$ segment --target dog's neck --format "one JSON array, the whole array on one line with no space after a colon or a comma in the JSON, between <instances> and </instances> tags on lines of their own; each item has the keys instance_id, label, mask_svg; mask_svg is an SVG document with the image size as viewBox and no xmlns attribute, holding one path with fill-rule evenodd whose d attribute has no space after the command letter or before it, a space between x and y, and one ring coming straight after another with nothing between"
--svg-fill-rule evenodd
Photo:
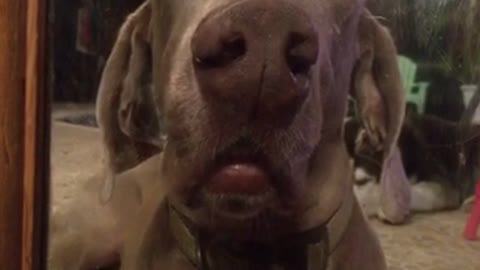
<instances>
[{"instance_id":1,"label":"dog's neck","mask_svg":"<svg viewBox=\"0 0 480 270\"><path fill-rule=\"evenodd\" d=\"M329 257L339 242L349 222L353 206L353 194L349 192L335 213L327 222L309 230L298 233L290 237L269 244L241 243L237 241L223 241L219 244L206 245L201 235L189 226L187 219L170 204L168 208L170 229L179 249L196 269L203 270L243 269L300 270L307 270L311 269L326 270Z\"/></svg>"}]
</instances>

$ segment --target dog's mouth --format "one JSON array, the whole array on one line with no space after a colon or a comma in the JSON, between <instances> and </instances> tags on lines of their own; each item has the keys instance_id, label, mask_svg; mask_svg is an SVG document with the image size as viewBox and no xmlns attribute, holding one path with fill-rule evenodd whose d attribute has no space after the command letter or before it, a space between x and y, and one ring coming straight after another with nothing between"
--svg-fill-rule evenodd
<instances>
[{"instance_id":1,"label":"dog's mouth","mask_svg":"<svg viewBox=\"0 0 480 270\"><path fill-rule=\"evenodd\" d=\"M217 216L230 219L239 220L245 220L256 217L266 210L273 207L279 191L278 178L273 172L267 158L251 143L240 142L220 153L212 163L212 165L202 185L201 192L207 207Z\"/></svg>"},{"instance_id":2,"label":"dog's mouth","mask_svg":"<svg viewBox=\"0 0 480 270\"><path fill-rule=\"evenodd\" d=\"M266 170L257 164L251 163L234 163L219 168L208 180L203 189L204 197L208 206L215 214L229 218L242 220L255 217L265 210L272 203L275 191L272 186L272 178Z\"/></svg>"}]
</instances>

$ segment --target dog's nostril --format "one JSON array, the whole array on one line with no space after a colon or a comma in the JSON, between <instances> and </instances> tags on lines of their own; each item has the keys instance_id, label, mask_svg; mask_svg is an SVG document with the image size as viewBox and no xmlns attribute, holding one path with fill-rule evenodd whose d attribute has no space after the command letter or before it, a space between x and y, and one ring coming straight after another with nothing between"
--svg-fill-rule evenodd
<instances>
[{"instance_id":1,"label":"dog's nostril","mask_svg":"<svg viewBox=\"0 0 480 270\"><path fill-rule=\"evenodd\" d=\"M203 54L196 55L195 60L196 64L203 68L220 68L225 66L237 60L242 57L246 53L247 49L247 45L245 40L243 36L239 33L235 33L219 41L219 43L215 46L209 50L205 50Z\"/></svg>"},{"instance_id":2,"label":"dog's nostril","mask_svg":"<svg viewBox=\"0 0 480 270\"><path fill-rule=\"evenodd\" d=\"M288 38L286 52L286 60L289 68L294 75L301 74L305 74L309 72L311 66L316 62L318 51L318 47L314 38L304 34L294 32L290 34Z\"/></svg>"}]
</instances>

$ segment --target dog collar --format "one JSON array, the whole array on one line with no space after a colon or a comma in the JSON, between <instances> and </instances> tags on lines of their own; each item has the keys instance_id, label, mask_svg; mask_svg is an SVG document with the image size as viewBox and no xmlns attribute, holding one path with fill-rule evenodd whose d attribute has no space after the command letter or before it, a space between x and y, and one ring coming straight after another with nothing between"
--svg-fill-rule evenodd
<instances>
[{"instance_id":1,"label":"dog collar","mask_svg":"<svg viewBox=\"0 0 480 270\"><path fill-rule=\"evenodd\" d=\"M237 252L224 248L208 248L204 245L200 234L188 226L187 218L180 213L174 206L169 203L168 212L170 229L179 249L195 268L199 270L249 269L302 270L327 270L328 260L331 253L335 250L343 235L350 219L353 207L353 195L351 191L346 194L345 199L333 215L326 223L311 229L266 246L255 245L246 249L241 249Z\"/></svg>"}]
</instances>

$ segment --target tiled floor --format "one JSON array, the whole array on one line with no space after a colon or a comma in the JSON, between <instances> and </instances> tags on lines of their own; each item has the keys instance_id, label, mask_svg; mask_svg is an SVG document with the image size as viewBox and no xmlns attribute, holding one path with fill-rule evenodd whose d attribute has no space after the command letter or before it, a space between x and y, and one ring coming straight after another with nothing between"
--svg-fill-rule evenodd
<instances>
[{"instance_id":1,"label":"tiled floor","mask_svg":"<svg viewBox=\"0 0 480 270\"><path fill-rule=\"evenodd\" d=\"M463 228L467 215L461 211L415 216L410 224L401 226L388 226L372 220L372 222L381 239L391 270L480 270L480 242L467 242L462 237ZM54 123L52 134L52 182L53 204L57 206L70 199L78 185L102 166L101 158L102 156L98 132L94 129L81 127L60 123ZM65 116L65 111L57 107L54 113L54 117ZM81 112L91 111L92 107L86 106Z\"/></svg>"}]
</instances>

